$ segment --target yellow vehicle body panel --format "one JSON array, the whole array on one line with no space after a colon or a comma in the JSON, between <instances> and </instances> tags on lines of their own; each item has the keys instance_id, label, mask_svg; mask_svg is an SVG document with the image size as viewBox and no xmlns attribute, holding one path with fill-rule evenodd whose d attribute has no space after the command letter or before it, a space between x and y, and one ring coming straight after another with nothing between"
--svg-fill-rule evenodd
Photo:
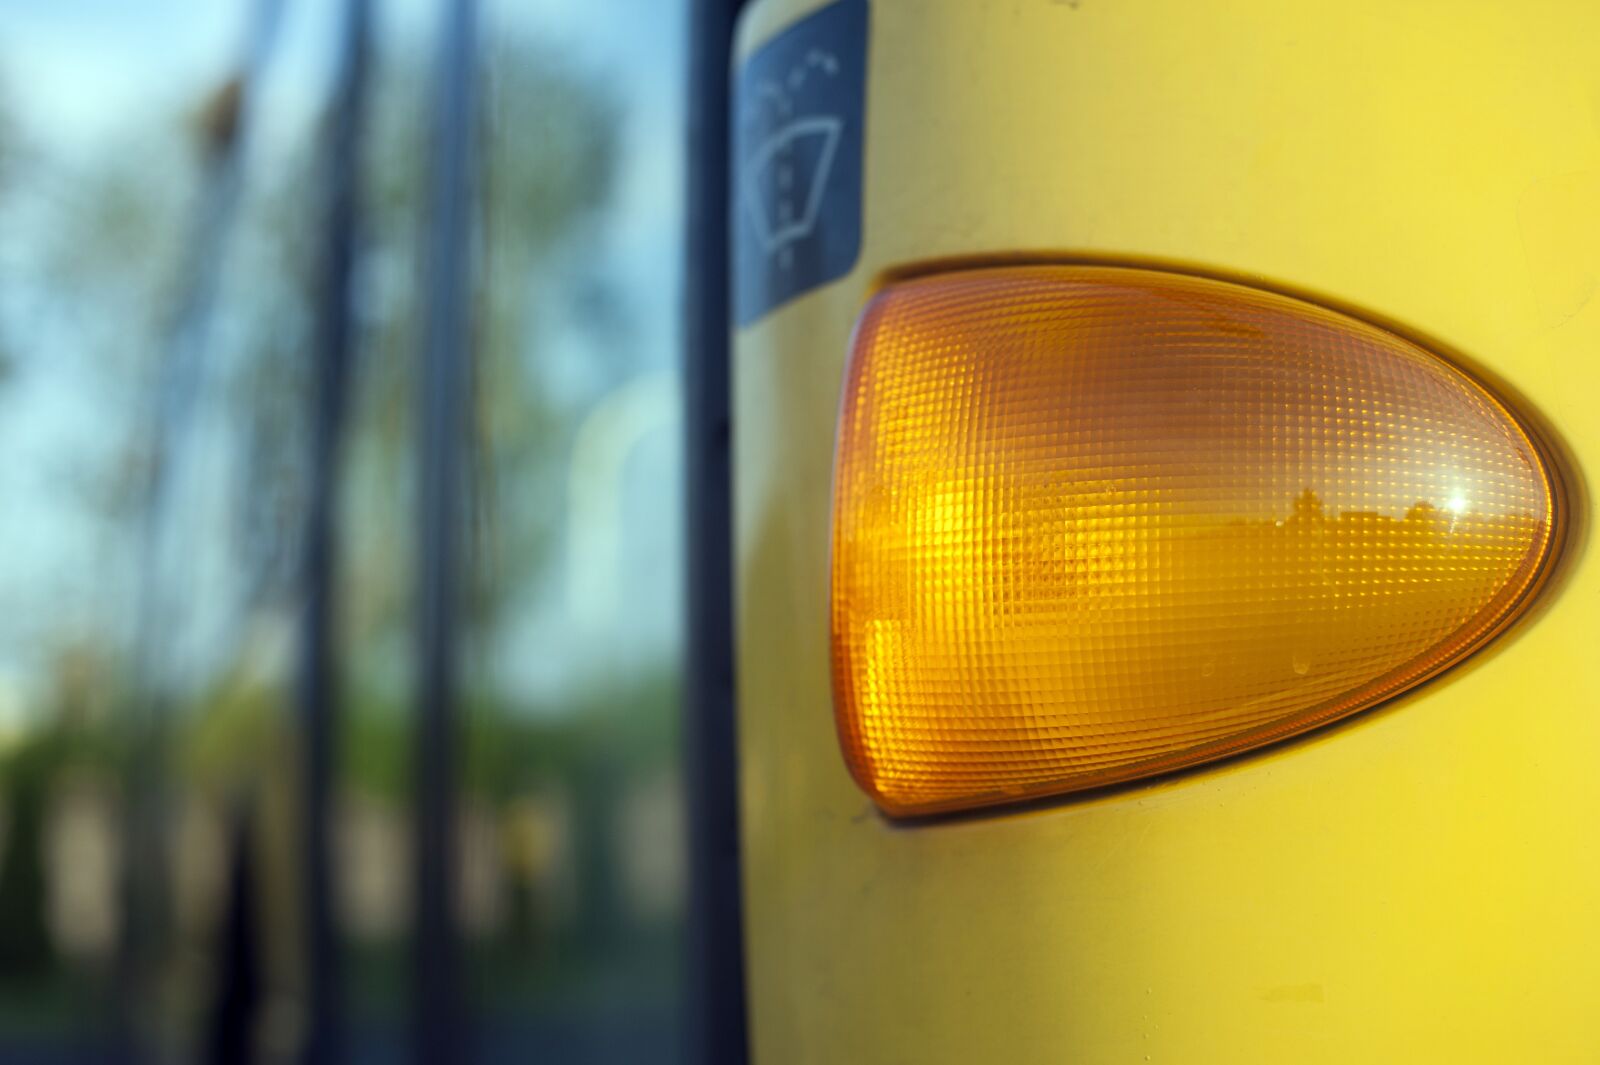
<instances>
[{"instance_id":1,"label":"yellow vehicle body panel","mask_svg":"<svg viewBox=\"0 0 1600 1065\"><path fill-rule=\"evenodd\" d=\"M1600 456L1600 4L1127 0L873 0L869 43L862 253L850 275L784 305L735 335L735 462L740 758L747 964L754 1060L760 1064L891 1062L1594 1062L1600 1058L1600 678L1600 573L1584 542L1592 511L1581 471ZM1301 740L1180 776L1023 810L911 825L887 821L848 777L835 734L829 676L827 599L832 448L849 333L867 297L888 277L938 264L1030 259L1168 266L1262 285L1343 308L1424 341L1492 383L1541 429L1559 463L1569 520L1562 562L1533 611L1489 648L1407 696ZM818 4L811 0L757 0L740 27L744 54Z\"/></svg>"}]
</instances>

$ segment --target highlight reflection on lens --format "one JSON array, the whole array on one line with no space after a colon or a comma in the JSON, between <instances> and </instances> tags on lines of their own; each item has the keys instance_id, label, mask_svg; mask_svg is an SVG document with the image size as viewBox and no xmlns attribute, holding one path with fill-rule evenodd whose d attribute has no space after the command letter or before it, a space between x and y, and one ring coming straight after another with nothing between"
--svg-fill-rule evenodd
<instances>
[{"instance_id":1,"label":"highlight reflection on lens","mask_svg":"<svg viewBox=\"0 0 1600 1065\"><path fill-rule=\"evenodd\" d=\"M1314 305L1237 285L1155 272L1110 268L1036 266L961 272L894 285L872 301L857 330L841 421L836 475L832 620L836 705L844 751L855 777L891 812L921 812L1080 789L1215 759L1354 712L1423 680L1492 636L1541 576L1552 545L1553 489L1538 452L1512 416L1482 388L1443 360L1388 332Z\"/></svg>"}]
</instances>

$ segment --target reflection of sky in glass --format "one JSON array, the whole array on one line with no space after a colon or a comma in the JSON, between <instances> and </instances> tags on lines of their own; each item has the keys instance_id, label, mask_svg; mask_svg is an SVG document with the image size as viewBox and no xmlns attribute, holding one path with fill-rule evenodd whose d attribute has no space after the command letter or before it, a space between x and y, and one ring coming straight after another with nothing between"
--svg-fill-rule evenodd
<instances>
[{"instance_id":1,"label":"reflection of sky in glass","mask_svg":"<svg viewBox=\"0 0 1600 1065\"><path fill-rule=\"evenodd\" d=\"M625 355L596 350L606 340L555 313L545 316L533 343L549 391L575 407L612 410L588 435L610 428L633 445L600 465L613 484L569 492L615 527L597 539L616 548L604 587L625 607L573 621L566 575L572 544L555 547L545 577L517 593L496 662L502 681L525 694L551 696L566 685L612 668L603 649L620 647L657 661L672 655L676 637L679 468L673 367L677 329L683 21L680 5L656 0L501 0L484 4L485 34L514 32L548 41L616 103L623 122L615 191L584 246L567 251L623 295ZM104 344L87 342L96 329L115 329L118 309L74 306L71 292L40 290L33 256L45 227L55 223L40 177L8 209L0 201L0 340L14 357L13 372L0 390L0 491L10 519L0 525L0 731L14 725L43 682L44 652L64 631L116 635L132 592L126 544L133 530L110 530L84 501L85 483L106 479L144 408L145 396L126 392L134 373L107 373ZM194 162L182 126L238 55L251 2L67 0L39 5L0 2L0 103L39 158L70 168L111 150L149 156L153 176L173 185L178 223ZM280 164L309 137L309 122L324 99L339 5L288 0L247 153L247 178ZM425 0L389 0L378 5L381 34L422 44L438 8ZM197 503L198 527L185 530L185 544L227 535L226 515L207 521L198 502L223 471L198 448L184 475ZM227 557L202 553L183 560L196 587L227 588ZM205 595L185 605L189 628L202 633L220 621ZM171 270L154 248L144 272L158 284ZM215 321L226 348L228 310L225 284ZM190 443L225 429L199 416ZM586 539L588 578L607 562ZM627 403L626 395L653 390L656 401Z\"/></svg>"},{"instance_id":2,"label":"reflection of sky in glass","mask_svg":"<svg viewBox=\"0 0 1600 1065\"><path fill-rule=\"evenodd\" d=\"M623 296L621 336L585 330L556 310L554 329L536 340L552 394L584 408L566 445L569 456L565 497L549 503L566 512L547 578L519 592L513 621L501 632L494 668L508 688L534 696L536 704L560 710L559 694L574 682L603 679L625 663L659 662L674 654L680 620L678 578L680 482L676 384L682 188L684 16L680 4L646 0L599 4L558 0L493 0L484 7L487 32L523 29L551 43L619 107L621 150L611 202L593 236L568 249L574 272L599 271ZM624 356L609 348L619 340L628 348Z\"/></svg>"}]
</instances>

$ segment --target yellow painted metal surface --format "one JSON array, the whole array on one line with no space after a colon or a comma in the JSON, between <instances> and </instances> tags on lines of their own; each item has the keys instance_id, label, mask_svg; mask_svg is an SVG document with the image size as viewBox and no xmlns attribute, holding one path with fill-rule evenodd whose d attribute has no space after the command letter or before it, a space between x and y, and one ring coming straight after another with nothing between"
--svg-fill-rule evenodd
<instances>
[{"instance_id":1,"label":"yellow painted metal surface","mask_svg":"<svg viewBox=\"0 0 1600 1065\"><path fill-rule=\"evenodd\" d=\"M851 275L786 305L735 336L735 406L741 756L749 991L756 1062L1592 1062L1600 1057L1600 853L1591 841L1600 818L1600 572L1585 545L1591 507L1582 472L1600 453L1600 5L1166 0L874 0L870 46L863 253ZM903 827L887 822L848 778L833 729L826 643L831 447L850 328L881 279L937 262L1020 258L1167 265L1268 286L1356 312L1444 350L1510 396L1561 456L1572 525L1561 567L1534 611L1488 650L1402 699L1310 738L1194 773L1027 810ZM758 0L741 29L746 51L818 2Z\"/></svg>"}]
</instances>

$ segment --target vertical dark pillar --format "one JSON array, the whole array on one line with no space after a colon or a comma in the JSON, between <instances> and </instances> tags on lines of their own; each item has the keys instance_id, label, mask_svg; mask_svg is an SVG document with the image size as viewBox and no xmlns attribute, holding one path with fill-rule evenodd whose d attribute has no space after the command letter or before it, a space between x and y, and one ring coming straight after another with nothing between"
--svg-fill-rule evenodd
<instances>
[{"instance_id":1,"label":"vertical dark pillar","mask_svg":"<svg viewBox=\"0 0 1600 1065\"><path fill-rule=\"evenodd\" d=\"M729 377L729 67L736 0L694 0L691 7L689 169L686 241L686 462L688 495L687 576L688 619L684 733L691 878L688 921L688 1061L695 1065L742 1065L747 1057L735 750Z\"/></svg>"},{"instance_id":2,"label":"vertical dark pillar","mask_svg":"<svg viewBox=\"0 0 1600 1065\"><path fill-rule=\"evenodd\" d=\"M340 969L332 902L332 796L336 762L339 707L335 641L338 572L336 512L353 341L353 285L360 226L360 147L365 124L370 0L347 0L341 55L326 140L327 199L312 392L311 485L306 534L300 685L304 759L303 866L307 929L307 1035L304 1058L308 1065L330 1065L341 1058Z\"/></svg>"},{"instance_id":3,"label":"vertical dark pillar","mask_svg":"<svg viewBox=\"0 0 1600 1065\"><path fill-rule=\"evenodd\" d=\"M418 727L416 735L416 899L414 1003L416 1061L429 1065L467 1061L459 975L460 958L455 919L456 687L460 548L466 463L467 407L472 373L471 256L475 154L477 11L475 0L453 0L446 7L440 37L428 207L429 234L424 273L426 304L419 382L419 543L417 608Z\"/></svg>"}]
</instances>

